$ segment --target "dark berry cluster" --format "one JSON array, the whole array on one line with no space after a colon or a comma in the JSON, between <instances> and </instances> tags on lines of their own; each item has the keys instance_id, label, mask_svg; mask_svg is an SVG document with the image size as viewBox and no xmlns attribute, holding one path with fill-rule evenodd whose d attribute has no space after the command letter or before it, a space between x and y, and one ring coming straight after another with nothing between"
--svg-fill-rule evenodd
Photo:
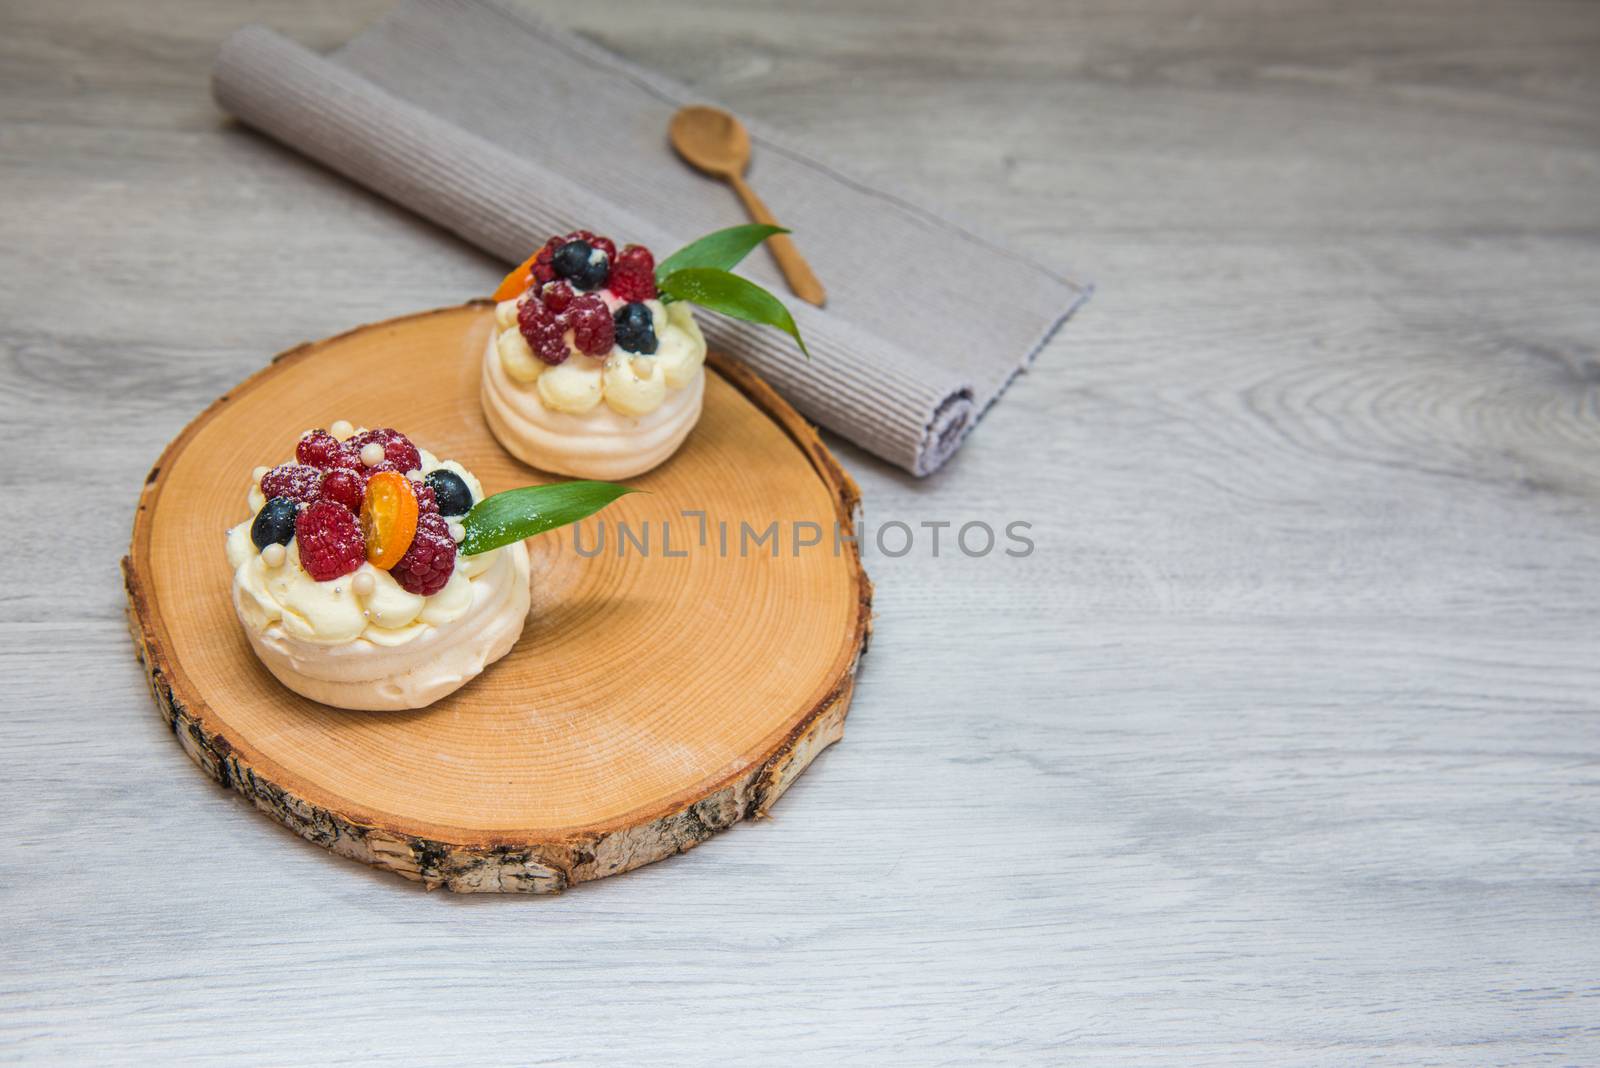
<instances>
[{"instance_id":1,"label":"dark berry cluster","mask_svg":"<svg viewBox=\"0 0 1600 1068\"><path fill-rule=\"evenodd\" d=\"M324 430L314 430L297 442L295 463L272 468L259 481L267 500L252 522L250 536L257 549L297 542L301 565L316 581L328 581L354 572L368 559L372 522L365 533L361 522L369 480L383 471L408 476L422 466L420 452L405 435L389 427L360 432L342 442ZM463 516L475 503L465 481L449 470L437 469L423 479L403 478L396 481L402 490L408 489L417 515L416 535L390 572L404 589L422 595L436 593L450 577L455 563L455 548L445 516ZM362 461L362 450L373 443L382 448L382 459L373 465Z\"/></svg>"},{"instance_id":2,"label":"dark berry cluster","mask_svg":"<svg viewBox=\"0 0 1600 1068\"><path fill-rule=\"evenodd\" d=\"M656 341L650 314L642 302L657 297L653 256L647 248L630 244L619 252L611 240L583 229L550 239L527 266L529 291L518 306L517 325L533 352L548 365L564 363L573 348L593 357L604 357L616 345L637 353L655 353ZM607 291L623 305L613 314L602 292Z\"/></svg>"},{"instance_id":3,"label":"dark berry cluster","mask_svg":"<svg viewBox=\"0 0 1600 1068\"><path fill-rule=\"evenodd\" d=\"M617 257L616 247L609 238L600 237L587 230L576 230L562 237L551 237L533 260L530 270L534 287L560 279L567 280L578 291L596 290L605 286L609 278L611 264Z\"/></svg>"}]
</instances>

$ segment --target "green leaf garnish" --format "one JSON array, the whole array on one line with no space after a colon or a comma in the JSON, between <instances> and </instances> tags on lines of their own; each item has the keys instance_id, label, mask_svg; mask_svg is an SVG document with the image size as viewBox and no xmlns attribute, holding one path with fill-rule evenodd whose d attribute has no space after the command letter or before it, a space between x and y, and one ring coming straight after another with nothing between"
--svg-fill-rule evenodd
<instances>
[{"instance_id":1,"label":"green leaf garnish","mask_svg":"<svg viewBox=\"0 0 1600 1068\"><path fill-rule=\"evenodd\" d=\"M735 318L775 327L786 332L794 339L809 360L809 353L790 312L775 296L756 284L722 269L707 267L691 267L673 271L658 281L658 288L663 296L688 301Z\"/></svg>"},{"instance_id":2,"label":"green leaf garnish","mask_svg":"<svg viewBox=\"0 0 1600 1068\"><path fill-rule=\"evenodd\" d=\"M656 267L655 273L658 286L670 275L679 270L702 267L730 270L761 242L774 235L789 233L786 228L763 224L746 224L717 231L698 239L674 253Z\"/></svg>"},{"instance_id":3,"label":"green leaf garnish","mask_svg":"<svg viewBox=\"0 0 1600 1068\"><path fill-rule=\"evenodd\" d=\"M588 517L622 496L637 491L622 485L598 481L572 481L545 485L524 487L492 495L477 503L462 520L466 534L459 547L463 555L476 555Z\"/></svg>"}]
</instances>

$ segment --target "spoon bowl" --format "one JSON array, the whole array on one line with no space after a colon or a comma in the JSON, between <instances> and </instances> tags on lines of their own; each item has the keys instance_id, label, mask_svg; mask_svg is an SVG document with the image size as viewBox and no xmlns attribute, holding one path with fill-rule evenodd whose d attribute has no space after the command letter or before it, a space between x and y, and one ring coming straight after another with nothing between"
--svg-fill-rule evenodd
<instances>
[{"instance_id":1,"label":"spoon bowl","mask_svg":"<svg viewBox=\"0 0 1600 1068\"><path fill-rule=\"evenodd\" d=\"M703 106L681 108L672 118L669 128L670 142L681 157L694 168L710 176L725 180L735 176L742 176L749 164L751 148L748 132L737 118L722 109Z\"/></svg>"}]
</instances>

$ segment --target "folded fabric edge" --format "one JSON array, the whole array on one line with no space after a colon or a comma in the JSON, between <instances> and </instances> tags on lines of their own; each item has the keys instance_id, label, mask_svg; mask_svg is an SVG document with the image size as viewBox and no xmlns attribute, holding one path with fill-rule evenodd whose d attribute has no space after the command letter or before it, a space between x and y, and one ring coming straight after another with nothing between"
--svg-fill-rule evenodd
<instances>
[{"instance_id":1,"label":"folded fabric edge","mask_svg":"<svg viewBox=\"0 0 1600 1068\"><path fill-rule=\"evenodd\" d=\"M1094 293L1096 287L1091 283L1084 283L1078 295L1058 317L1048 324L1011 372L986 401L976 418L980 420L1008 389L1018 376L1030 370L1043 350Z\"/></svg>"}]
</instances>

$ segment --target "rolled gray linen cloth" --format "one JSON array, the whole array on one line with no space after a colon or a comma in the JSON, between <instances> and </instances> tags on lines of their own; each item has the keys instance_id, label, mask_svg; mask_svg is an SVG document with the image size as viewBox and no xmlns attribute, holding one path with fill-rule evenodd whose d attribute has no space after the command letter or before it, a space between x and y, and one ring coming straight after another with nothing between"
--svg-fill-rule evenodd
<instances>
[{"instance_id":1,"label":"rolled gray linen cloth","mask_svg":"<svg viewBox=\"0 0 1600 1068\"><path fill-rule=\"evenodd\" d=\"M669 117L693 94L524 12L481 0L406 0L365 33L327 57L262 27L245 27L225 41L212 74L219 105L238 119L512 264L524 258L553 234L584 228L652 248L660 258L702 234L745 221L730 191L679 163L665 140ZM710 344L756 369L807 417L912 474L925 475L946 462L986 408L1087 296L1089 290L869 183L857 182L750 123L754 152L749 178L794 236L830 295L823 310L792 298L771 258L758 250L738 269L788 304L811 352L810 361L779 331L709 313L700 316Z\"/></svg>"}]
</instances>

